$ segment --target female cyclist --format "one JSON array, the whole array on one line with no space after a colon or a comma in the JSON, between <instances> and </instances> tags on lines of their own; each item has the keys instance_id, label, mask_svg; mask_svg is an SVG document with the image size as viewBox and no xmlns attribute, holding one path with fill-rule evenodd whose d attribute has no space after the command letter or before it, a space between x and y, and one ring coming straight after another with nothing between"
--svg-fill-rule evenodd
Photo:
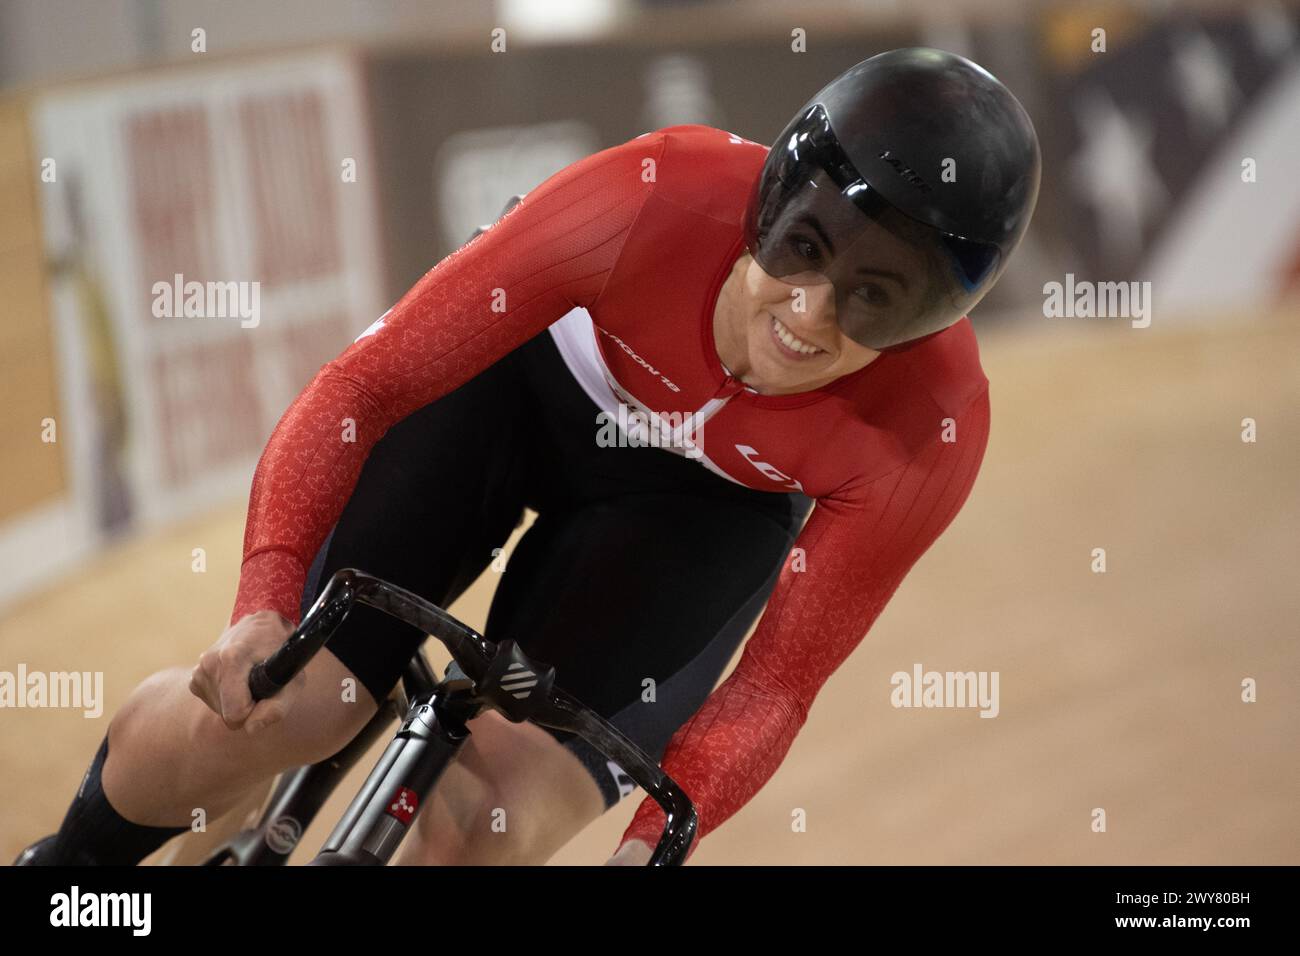
<instances>
[{"instance_id":1,"label":"female cyclist","mask_svg":"<svg viewBox=\"0 0 1300 956\"><path fill-rule=\"evenodd\" d=\"M538 514L499 582L485 632L556 666L557 682L657 757L697 805L700 840L743 806L779 768L822 685L860 641L907 573L966 501L986 448L988 387L967 313L998 279L1026 228L1037 197L1040 157L1031 121L1009 91L975 63L934 49L901 49L865 60L822 89L792 120L771 149L701 125L664 128L580 160L539 185L495 225L443 260L316 377L280 419L253 479L238 594L230 626L193 669L166 670L144 681L116 715L59 832L25 851L22 863L135 863L189 825L196 807L214 819L280 770L329 757L354 736L393 687L421 638L379 612L360 607L284 694L253 705L247 689L248 668L277 647L334 570L353 565L446 606L479 574L531 506ZM626 778L580 740L487 713L471 723L472 735L423 808L399 863L542 862L626 793ZM645 863L663 820L657 804L643 801L611 862ZM715 690L716 681L758 615L763 615L734 672Z\"/></svg>"}]
</instances>

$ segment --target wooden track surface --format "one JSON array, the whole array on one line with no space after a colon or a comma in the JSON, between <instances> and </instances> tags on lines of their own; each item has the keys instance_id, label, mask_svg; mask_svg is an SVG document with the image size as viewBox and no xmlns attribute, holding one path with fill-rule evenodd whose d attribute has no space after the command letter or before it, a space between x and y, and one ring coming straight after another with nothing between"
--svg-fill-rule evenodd
<instances>
[{"instance_id":1,"label":"wooden track surface","mask_svg":"<svg viewBox=\"0 0 1300 956\"><path fill-rule=\"evenodd\" d=\"M982 336L984 364L992 385L993 426L989 453L971 499L944 538L922 559L863 643L824 689L783 767L758 796L699 849L694 864L869 863L1300 864L1300 824L1297 820L1300 650L1300 323L1279 315L1267 320L1238 319L1163 332L1081 322L1036 332ZM55 829L115 708L141 678L165 666L192 662L222 629L235 587L243 514L238 503L199 521L117 547L64 583L8 609L0 619L0 669L103 670L108 704L101 720L50 710L0 710L0 851L7 861L30 840ZM890 675L920 662L926 669L999 671L1002 709L997 719L982 719L972 710L897 710L890 705ZM555 864L596 863L607 857L635 807L628 798L562 851ZM328 804L303 844L314 851L369 768L362 766ZM489 571L453 610L481 627L493 581ZM1246 416L1258 421L1259 442L1242 444L1239 425ZM207 573L189 570L194 547L207 548ZM1258 703L1240 702L1244 678L1258 681ZM1108 573L1091 573L1091 551L1107 551ZM1107 833L1091 832L1093 808L1107 813ZM794 810L806 813L807 832L791 832Z\"/></svg>"}]
</instances>

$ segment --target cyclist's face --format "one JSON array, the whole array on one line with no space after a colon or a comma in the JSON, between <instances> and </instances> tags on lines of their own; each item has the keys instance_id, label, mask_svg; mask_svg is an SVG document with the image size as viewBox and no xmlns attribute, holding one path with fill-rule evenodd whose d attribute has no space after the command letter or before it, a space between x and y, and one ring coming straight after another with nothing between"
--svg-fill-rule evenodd
<instances>
[{"instance_id":1,"label":"cyclist's face","mask_svg":"<svg viewBox=\"0 0 1300 956\"><path fill-rule=\"evenodd\" d=\"M804 314L806 331L813 332L822 324L813 313L824 312L836 320L844 334L869 349L900 341L900 334L923 313L932 281L928 230L867 193L862 201L878 210L870 216L836 187L822 168L798 169L790 175L803 186L786 190L778 203L759 214L756 233L751 239L751 248L764 273L783 282L787 288L774 290L777 296L789 299L787 313L797 321Z\"/></svg>"},{"instance_id":2,"label":"cyclist's face","mask_svg":"<svg viewBox=\"0 0 1300 956\"><path fill-rule=\"evenodd\" d=\"M749 256L743 272L744 308L744 343L749 373L744 379L764 394L778 394L810 391L863 367L875 359L879 353L857 344L842 333L836 321L833 286L824 282L810 282L806 287L793 287L785 281L771 277ZM802 289L797 298L791 294L794 288Z\"/></svg>"},{"instance_id":3,"label":"cyclist's face","mask_svg":"<svg viewBox=\"0 0 1300 956\"><path fill-rule=\"evenodd\" d=\"M840 244L834 261L826 268L831 277L811 269L779 279L768 274L752 257L748 257L743 284L747 318L746 333L749 360L758 390L775 394L813 390L866 366L881 354L847 337L837 319L839 309L872 309L885 302L896 308L920 291L924 275L924 262L915 250L892 233L865 220L854 224L854 242ZM815 226L807 229L790 229L786 233L796 249L816 261L818 236ZM852 289L846 302L849 275Z\"/></svg>"}]
</instances>

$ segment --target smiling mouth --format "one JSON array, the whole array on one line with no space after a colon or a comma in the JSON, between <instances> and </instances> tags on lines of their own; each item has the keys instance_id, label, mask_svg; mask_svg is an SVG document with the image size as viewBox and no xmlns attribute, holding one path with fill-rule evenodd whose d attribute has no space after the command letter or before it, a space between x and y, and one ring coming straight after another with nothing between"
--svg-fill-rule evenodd
<instances>
[{"instance_id":1,"label":"smiling mouth","mask_svg":"<svg viewBox=\"0 0 1300 956\"><path fill-rule=\"evenodd\" d=\"M773 315L771 326L773 337L786 353L800 358L804 358L823 353L823 349L814 346L800 339L796 336Z\"/></svg>"}]
</instances>

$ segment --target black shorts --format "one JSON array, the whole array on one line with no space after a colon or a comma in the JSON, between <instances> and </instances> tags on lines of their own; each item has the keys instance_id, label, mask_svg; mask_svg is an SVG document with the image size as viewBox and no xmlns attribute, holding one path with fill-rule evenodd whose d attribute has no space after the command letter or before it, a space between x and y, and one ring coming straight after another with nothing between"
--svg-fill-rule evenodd
<instances>
[{"instance_id":1,"label":"black shorts","mask_svg":"<svg viewBox=\"0 0 1300 956\"><path fill-rule=\"evenodd\" d=\"M514 639L530 655L556 667L556 683L612 723L657 760L673 734L703 703L766 602L812 503L804 495L750 490L717 476L697 462L655 447L599 447L597 408L566 368L549 334L544 332L447 396L413 413L389 430L370 453L353 493L309 572L302 607L306 612L333 571L351 566L402 586L446 608L480 575L531 507L539 516L519 542L496 588L484 634L491 640ZM378 701L388 696L424 636L373 608L358 605L327 646ZM580 738L560 731L549 731L584 762L611 807L633 789L628 778ZM643 701L648 681L653 681L653 701Z\"/></svg>"}]
</instances>

